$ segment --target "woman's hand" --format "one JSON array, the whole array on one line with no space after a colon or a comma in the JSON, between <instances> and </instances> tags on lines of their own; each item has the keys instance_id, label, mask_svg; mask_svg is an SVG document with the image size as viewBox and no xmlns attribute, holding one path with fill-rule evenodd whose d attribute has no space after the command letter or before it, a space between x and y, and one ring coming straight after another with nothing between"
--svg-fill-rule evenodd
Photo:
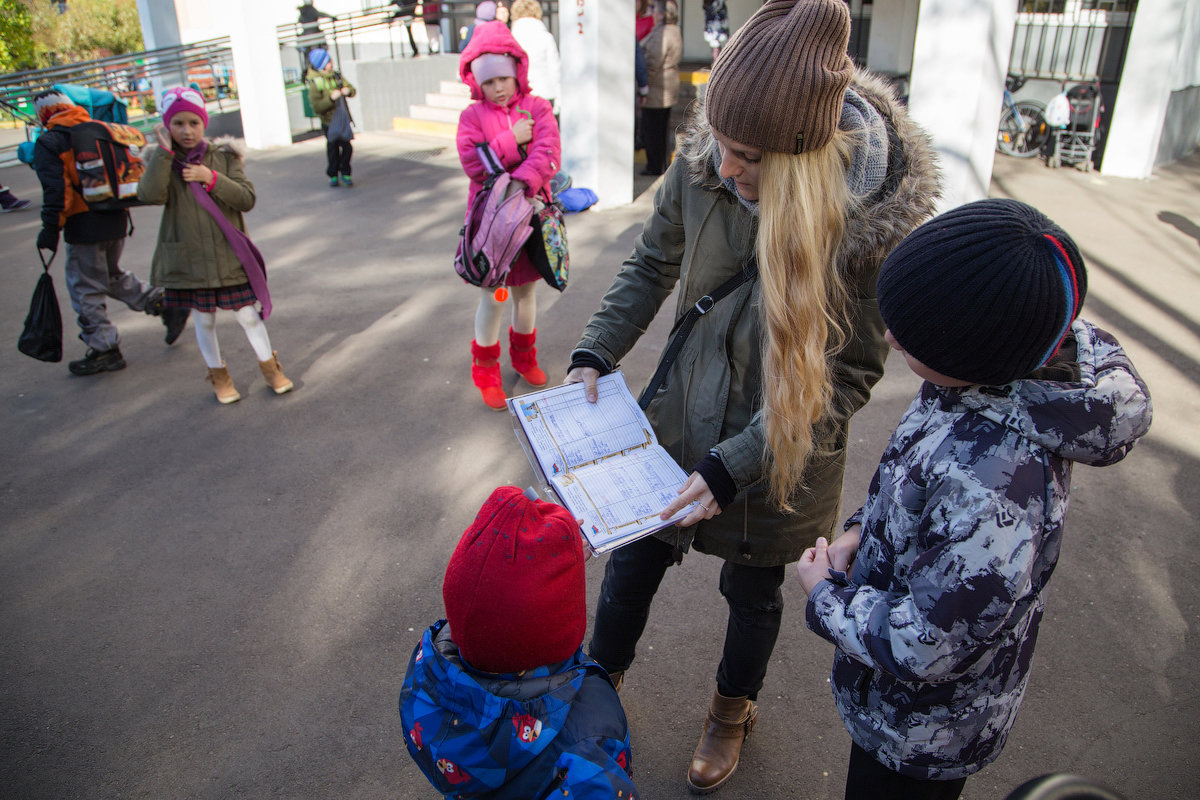
<instances>
[{"instance_id":1,"label":"woman's hand","mask_svg":"<svg viewBox=\"0 0 1200 800\"><path fill-rule=\"evenodd\" d=\"M683 519L676 523L677 527L687 527L693 525L702 520L709 519L721 513L721 509L703 477L699 473L693 472L682 487L677 492L679 497L660 512L660 519L666 520L685 507L693 502L697 503L696 507Z\"/></svg>"},{"instance_id":2,"label":"woman's hand","mask_svg":"<svg viewBox=\"0 0 1200 800\"><path fill-rule=\"evenodd\" d=\"M172 150L172 143L168 132L165 126L161 123L157 123L153 129L155 139L159 147L167 151Z\"/></svg>"},{"instance_id":3,"label":"woman's hand","mask_svg":"<svg viewBox=\"0 0 1200 800\"><path fill-rule=\"evenodd\" d=\"M334 100L339 99L344 93L342 89L334 89L329 93L330 99Z\"/></svg>"},{"instance_id":4,"label":"woman's hand","mask_svg":"<svg viewBox=\"0 0 1200 800\"><path fill-rule=\"evenodd\" d=\"M590 403L597 403L598 395L596 383L600 375L599 371L591 367L577 367L569 371L563 385L583 382L584 386L585 399Z\"/></svg>"},{"instance_id":5,"label":"woman's hand","mask_svg":"<svg viewBox=\"0 0 1200 800\"><path fill-rule=\"evenodd\" d=\"M214 174L210 168L201 164L186 164L182 170L182 176L185 181L190 182L197 182L207 186L212 181Z\"/></svg>"},{"instance_id":6,"label":"woman's hand","mask_svg":"<svg viewBox=\"0 0 1200 800\"><path fill-rule=\"evenodd\" d=\"M532 132L533 128L532 118L522 117L519 121L513 124L512 129L516 143L519 145L523 145L532 141L533 136Z\"/></svg>"}]
</instances>

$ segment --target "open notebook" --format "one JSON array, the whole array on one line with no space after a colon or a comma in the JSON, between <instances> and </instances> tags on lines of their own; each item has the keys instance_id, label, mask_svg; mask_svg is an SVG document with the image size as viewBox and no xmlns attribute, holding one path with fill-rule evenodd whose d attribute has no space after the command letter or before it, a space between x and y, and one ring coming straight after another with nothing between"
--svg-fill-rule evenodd
<instances>
[{"instance_id":1,"label":"open notebook","mask_svg":"<svg viewBox=\"0 0 1200 800\"><path fill-rule=\"evenodd\" d=\"M689 505L665 522L657 515L674 500L688 476L658 443L651 426L627 386L620 370L597 380L598 400L594 405L586 401L582 383L559 386L507 399L516 433L542 483L542 489L584 522L581 529L590 547L597 555L676 523L692 510Z\"/></svg>"}]
</instances>

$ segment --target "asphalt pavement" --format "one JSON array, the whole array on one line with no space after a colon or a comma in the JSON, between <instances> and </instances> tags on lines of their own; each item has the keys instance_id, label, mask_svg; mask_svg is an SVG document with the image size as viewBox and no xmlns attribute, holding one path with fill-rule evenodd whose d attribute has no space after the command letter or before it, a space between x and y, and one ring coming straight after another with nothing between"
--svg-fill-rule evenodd
<instances>
[{"instance_id":1,"label":"asphalt pavement","mask_svg":"<svg viewBox=\"0 0 1200 800\"><path fill-rule=\"evenodd\" d=\"M82 379L68 374L65 361L82 356L58 258L52 269L64 313L66 360L48 365L18 354L15 344L38 273L36 210L0 216L0 308L7 344L0 351L0 796L7 798L435 798L406 753L396 704L405 664L423 629L442 615L440 581L449 553L492 487L533 480L506 416L485 409L469 380L469 351L476 294L452 276L452 257L468 186L449 141L394 134L360 134L355 142L355 188L329 189L323 176L324 142L316 140L250 155L247 170L259 193L247 223L268 264L275 308L267 327L295 392L275 397L264 384L251 349L230 314L218 322L225 360L244 400L228 407L215 403L191 329L168 348L158 319L113 307L127 369ZM1132 799L1200 797L1197 618L1200 584L1195 543L1200 496L1200 153L1139 182L998 157L992 192L1038 205L1074 236L1089 265L1089 290L1083 314L1120 337L1151 387L1155 426L1126 461L1106 469L1076 468L1067 528L1025 702L1002 757L966 784L967 800L1001 798L1025 779L1059 770L1097 778ZM622 695L633 733L635 779L646 800L689 797L683 778L711 695L725 616L714 559L694 554L668 573ZM841 799L849 745L826 683L833 648L804 628L802 591L790 574L784 626L739 769L717 798ZM571 347L631 245L650 206L645 195L632 205L568 217L572 285L561 295L540 287L539 352L548 373L563 375ZM918 385L901 360L893 358L870 403L853 421L845 506L858 505L888 434ZM122 264L147 278L160 211L138 207ZM622 365L634 385L646 380L670 325L664 313ZM18 165L0 170L19 197L41 199L34 172ZM601 559L588 565L589 597L593 605L604 566ZM526 390L506 366L506 391Z\"/></svg>"}]
</instances>

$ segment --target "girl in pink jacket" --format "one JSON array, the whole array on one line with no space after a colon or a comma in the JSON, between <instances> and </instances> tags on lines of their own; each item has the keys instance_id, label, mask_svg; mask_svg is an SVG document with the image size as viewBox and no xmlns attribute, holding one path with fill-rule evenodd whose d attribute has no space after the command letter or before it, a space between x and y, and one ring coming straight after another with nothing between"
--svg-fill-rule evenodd
<instances>
[{"instance_id":1,"label":"girl in pink jacket","mask_svg":"<svg viewBox=\"0 0 1200 800\"><path fill-rule=\"evenodd\" d=\"M475 101L461 113L457 131L457 147L464 170L471 179L467 209L489 175L476 149L480 144L488 144L512 179L512 185L529 197L549 196L549 184L562 162L560 137L550 102L529 93L527 55L503 23L491 22L478 25L460 59L459 73ZM505 284L513 299L512 323L509 332L510 354L513 367L527 383L538 388L548 381L536 358L536 285L541 276L527 254L522 250L508 273ZM483 288L475 320L475 337L471 344L473 381L487 406L499 411L505 408L505 394L501 386L499 339L505 289Z\"/></svg>"}]
</instances>

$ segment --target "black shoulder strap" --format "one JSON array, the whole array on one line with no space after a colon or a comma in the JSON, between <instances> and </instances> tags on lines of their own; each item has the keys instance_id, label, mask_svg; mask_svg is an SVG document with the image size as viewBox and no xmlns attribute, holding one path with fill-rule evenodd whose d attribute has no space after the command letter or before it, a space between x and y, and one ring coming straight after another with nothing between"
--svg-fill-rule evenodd
<instances>
[{"instance_id":1,"label":"black shoulder strap","mask_svg":"<svg viewBox=\"0 0 1200 800\"><path fill-rule=\"evenodd\" d=\"M702 297L678 320L673 328L670 341L660 361L657 369L639 399L639 406L644 410L649 404L665 379L666 375L685 343L696 321L703 315L711 311L715 304L757 275L757 259L753 255L743 269L726 281L714 291Z\"/></svg>"}]
</instances>

